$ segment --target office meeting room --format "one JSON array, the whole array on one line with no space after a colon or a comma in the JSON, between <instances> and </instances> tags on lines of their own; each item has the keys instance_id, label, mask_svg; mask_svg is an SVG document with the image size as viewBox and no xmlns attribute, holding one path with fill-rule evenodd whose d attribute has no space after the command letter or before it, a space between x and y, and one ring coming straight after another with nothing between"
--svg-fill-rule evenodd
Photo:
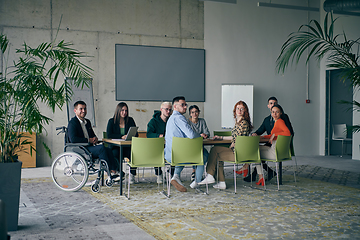
<instances>
[{"instance_id":1,"label":"office meeting room","mask_svg":"<svg viewBox=\"0 0 360 240\"><path fill-rule=\"evenodd\" d=\"M360 70L360 0L183 0L0 0L0 83L1 87L0 130L0 239L294 239L356 239L360 237Z\"/></svg>"}]
</instances>

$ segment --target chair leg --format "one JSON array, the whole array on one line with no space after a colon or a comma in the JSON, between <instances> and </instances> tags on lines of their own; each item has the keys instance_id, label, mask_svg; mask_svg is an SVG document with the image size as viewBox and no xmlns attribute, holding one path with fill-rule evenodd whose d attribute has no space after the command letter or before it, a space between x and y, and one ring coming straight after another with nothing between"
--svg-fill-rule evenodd
<instances>
[{"instance_id":1,"label":"chair leg","mask_svg":"<svg viewBox=\"0 0 360 240\"><path fill-rule=\"evenodd\" d=\"M234 176L234 181L235 193L234 191L235 195L237 192L236 177L236 164L234 164L234 172L233 170Z\"/></svg>"},{"instance_id":2,"label":"chair leg","mask_svg":"<svg viewBox=\"0 0 360 240\"><path fill-rule=\"evenodd\" d=\"M168 198L170 198L170 192L171 184L170 186L171 179L170 178L171 176L171 172L170 174L171 170L171 165L168 173L167 186L168 194Z\"/></svg>"},{"instance_id":3,"label":"chair leg","mask_svg":"<svg viewBox=\"0 0 360 240\"><path fill-rule=\"evenodd\" d=\"M294 173L295 187L296 185L296 174L298 170L297 169L297 163L296 158L297 157L293 156L295 164L294 167Z\"/></svg>"},{"instance_id":4,"label":"chair leg","mask_svg":"<svg viewBox=\"0 0 360 240\"><path fill-rule=\"evenodd\" d=\"M127 195L126 193L124 194L127 199L130 200L130 165L128 165L128 181L127 185L125 182L125 193L126 191L126 184L127 186Z\"/></svg>"},{"instance_id":5,"label":"chair leg","mask_svg":"<svg viewBox=\"0 0 360 240\"><path fill-rule=\"evenodd\" d=\"M218 181L219 177L219 162L217 159L217 166L216 170L217 176L216 181L218 185L219 181L219 179Z\"/></svg>"},{"instance_id":6,"label":"chair leg","mask_svg":"<svg viewBox=\"0 0 360 240\"><path fill-rule=\"evenodd\" d=\"M266 190L266 183L264 174L263 172L264 184L264 190ZM263 169L263 165L262 162L260 163L261 169ZM251 164L250 163L250 165L251 165Z\"/></svg>"},{"instance_id":7,"label":"chair leg","mask_svg":"<svg viewBox=\"0 0 360 240\"><path fill-rule=\"evenodd\" d=\"M249 167L250 175L251 179L250 177L251 181L250 180L251 183L251 188L252 186L252 170L251 169L252 165L250 162ZM255 168L256 170L256 167ZM255 171L255 170L254 169L254 171Z\"/></svg>"},{"instance_id":8,"label":"chair leg","mask_svg":"<svg viewBox=\"0 0 360 240\"><path fill-rule=\"evenodd\" d=\"M279 164L280 163L276 162L276 169L277 175L277 179L278 191L279 189Z\"/></svg>"},{"instance_id":9,"label":"chair leg","mask_svg":"<svg viewBox=\"0 0 360 240\"><path fill-rule=\"evenodd\" d=\"M208 195L209 194L208 189L208 184L206 181L206 194ZM207 178L207 174L205 165L204 165L205 179ZM195 179L195 181L196 181L196 180Z\"/></svg>"}]
</instances>

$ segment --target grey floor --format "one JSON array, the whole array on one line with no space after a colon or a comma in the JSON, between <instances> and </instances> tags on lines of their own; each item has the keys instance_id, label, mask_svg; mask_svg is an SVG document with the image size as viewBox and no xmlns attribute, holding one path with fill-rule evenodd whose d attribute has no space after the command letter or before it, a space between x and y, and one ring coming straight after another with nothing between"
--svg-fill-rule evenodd
<instances>
[{"instance_id":1,"label":"grey floor","mask_svg":"<svg viewBox=\"0 0 360 240\"><path fill-rule=\"evenodd\" d=\"M64 192L57 189L50 179L50 167L41 167L43 168L22 169L22 182L19 215L19 226L17 231L8 232L12 239L120 239L125 236L128 239L154 239L153 237L105 204L90 195L85 191L71 192ZM338 171L347 176L347 178L341 177L335 183L352 187L360 188L359 179L351 182L352 174L360 174L360 161L351 159L350 156L339 157L335 156L316 156L312 157L296 157L299 169L299 175L303 177L312 178L324 181L331 181L332 175L336 175ZM284 171L290 168L291 162L284 162ZM36 181L36 179L46 179L42 181Z\"/></svg>"}]
</instances>

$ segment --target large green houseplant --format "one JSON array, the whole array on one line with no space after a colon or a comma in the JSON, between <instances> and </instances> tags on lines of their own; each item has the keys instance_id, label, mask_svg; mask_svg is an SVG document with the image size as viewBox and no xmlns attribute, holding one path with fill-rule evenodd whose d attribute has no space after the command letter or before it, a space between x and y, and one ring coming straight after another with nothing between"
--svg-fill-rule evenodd
<instances>
[{"instance_id":1,"label":"large green houseplant","mask_svg":"<svg viewBox=\"0 0 360 240\"><path fill-rule=\"evenodd\" d=\"M358 91L360 86L360 66L359 49L360 45L359 38L355 40L351 40L347 38L345 33L334 35L334 29L337 18L334 20L332 13L326 13L322 27L317 20L312 20L309 24L300 26L299 30L290 34L286 42L282 45L281 52L277 60L277 71L283 73L290 63L298 63L300 59L304 54L308 54L306 61L307 64L310 58L314 57L320 62L323 58L327 60L327 68L341 69L341 77L343 80L350 79L355 91ZM360 103L355 100L351 102L342 101L342 103L352 104L351 109L355 111L360 111ZM360 132L360 125L356 125L349 127L349 131L356 132Z\"/></svg>"},{"instance_id":2,"label":"large green houseplant","mask_svg":"<svg viewBox=\"0 0 360 240\"><path fill-rule=\"evenodd\" d=\"M76 50L71 48L72 44L62 41L58 42L42 43L34 49L24 42L23 47L10 54L9 41L5 35L0 34L0 141L0 180L2 183L0 186L0 198L3 199L6 205L8 224L8 230L17 230L20 186L21 172L21 162L18 162L16 152L22 149L23 146L32 143L22 134L25 132L40 134L45 131L45 127L52 119L41 113L41 106L46 105L53 113L57 107L61 109L67 99L68 93L72 91L65 83L65 81L60 82L59 78L67 77L72 78L77 86L87 84L88 79L90 79L91 69L80 62L80 58L83 57L82 53ZM44 145L51 157L50 149L44 144ZM30 148L30 154L35 154L33 148ZM9 56L16 60L9 62Z\"/></svg>"}]
</instances>

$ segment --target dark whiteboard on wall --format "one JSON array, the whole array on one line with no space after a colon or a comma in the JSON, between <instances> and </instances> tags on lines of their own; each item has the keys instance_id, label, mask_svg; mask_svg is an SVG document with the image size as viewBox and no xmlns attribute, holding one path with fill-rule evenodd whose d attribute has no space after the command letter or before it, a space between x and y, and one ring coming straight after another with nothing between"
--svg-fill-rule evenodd
<instances>
[{"instance_id":1,"label":"dark whiteboard on wall","mask_svg":"<svg viewBox=\"0 0 360 240\"><path fill-rule=\"evenodd\" d=\"M253 85L235 85L223 84L221 91L222 91L221 96L222 99L221 104L221 124L222 128L233 128L235 123L233 114L233 110L236 103L241 100L245 102L249 108L249 112L252 123L253 121Z\"/></svg>"},{"instance_id":2,"label":"dark whiteboard on wall","mask_svg":"<svg viewBox=\"0 0 360 240\"><path fill-rule=\"evenodd\" d=\"M176 96L185 96L187 101L201 102L205 102L205 49L176 48L133 45L115 44L115 55L116 75L115 73L116 97L116 101L170 101Z\"/></svg>"},{"instance_id":3,"label":"dark whiteboard on wall","mask_svg":"<svg viewBox=\"0 0 360 240\"><path fill-rule=\"evenodd\" d=\"M65 78L66 84L70 86L73 92L73 96L72 94L71 99L67 104L68 120L69 122L71 118L75 116L74 109L74 103L77 101L81 100L85 102L87 107L87 113L86 118L90 120L93 127L97 126L96 125L95 119L94 102L93 97L92 78L89 82L89 86L88 88L85 84L82 89L81 86L79 88L77 87L73 84L73 80L69 78Z\"/></svg>"}]
</instances>

